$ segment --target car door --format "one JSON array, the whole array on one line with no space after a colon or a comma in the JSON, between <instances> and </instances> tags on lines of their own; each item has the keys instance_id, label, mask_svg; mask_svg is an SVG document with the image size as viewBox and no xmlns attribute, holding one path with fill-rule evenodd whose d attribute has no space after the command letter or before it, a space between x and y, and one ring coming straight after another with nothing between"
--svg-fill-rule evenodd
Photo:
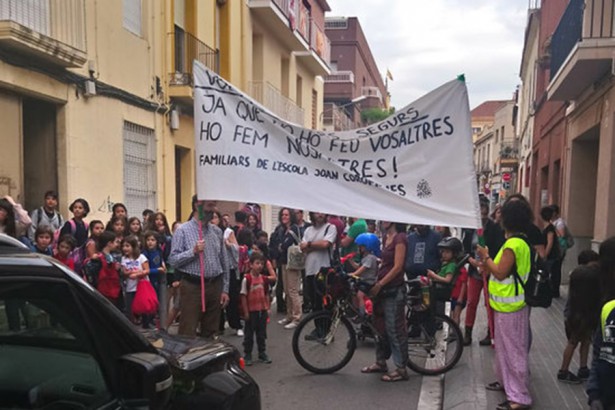
<instances>
[{"instance_id":1,"label":"car door","mask_svg":"<svg viewBox=\"0 0 615 410\"><path fill-rule=\"evenodd\" d=\"M0 408L25 409L80 409L116 407L111 387L112 369L104 360L86 317L80 309L81 305L70 283L64 279L30 275L10 275L2 274L0 281Z\"/></svg>"}]
</instances>

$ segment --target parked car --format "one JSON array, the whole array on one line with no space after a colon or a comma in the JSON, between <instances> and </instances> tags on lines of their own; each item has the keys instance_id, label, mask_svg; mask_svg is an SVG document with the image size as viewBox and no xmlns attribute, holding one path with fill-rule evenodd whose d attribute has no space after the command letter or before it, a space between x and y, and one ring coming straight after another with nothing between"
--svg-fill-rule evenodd
<instances>
[{"instance_id":1,"label":"parked car","mask_svg":"<svg viewBox=\"0 0 615 410\"><path fill-rule=\"evenodd\" d=\"M141 333L109 302L74 273L52 258L30 252L11 238L0 234L0 408L61 410L84 409L241 409L260 410L260 390L254 380L245 372L237 349L225 342L173 336L160 332Z\"/></svg>"}]
</instances>

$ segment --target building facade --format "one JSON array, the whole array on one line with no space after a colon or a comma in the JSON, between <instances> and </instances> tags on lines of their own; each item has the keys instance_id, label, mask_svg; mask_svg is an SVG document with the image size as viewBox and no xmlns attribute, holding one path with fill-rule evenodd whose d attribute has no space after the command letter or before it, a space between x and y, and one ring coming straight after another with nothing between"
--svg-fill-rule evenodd
<instances>
[{"instance_id":1,"label":"building facade","mask_svg":"<svg viewBox=\"0 0 615 410\"><path fill-rule=\"evenodd\" d=\"M3 125L0 155L0 195L11 195L28 209L34 209L42 204L44 192L51 189L59 191L61 211L67 216L70 200L79 197L87 198L92 208L91 218L108 219L113 202L125 202L133 215L147 208L157 209L162 194L159 189L162 156L161 131L165 125L164 114L167 108L162 89L162 57L158 51L160 46L161 3L129 0L100 3L92 0L37 1L0 0L0 121Z\"/></svg>"},{"instance_id":2,"label":"building facade","mask_svg":"<svg viewBox=\"0 0 615 410\"><path fill-rule=\"evenodd\" d=\"M551 42L550 80L548 86L548 100L565 106L566 133L561 144L565 147L562 198L562 210L572 232L578 239L578 247L582 249L593 243L595 248L603 240L615 234L615 110L613 106L615 99L613 56L615 52L613 11L615 7L614 0L598 0L590 2L571 0L567 5L553 34Z\"/></svg>"},{"instance_id":3,"label":"building facade","mask_svg":"<svg viewBox=\"0 0 615 410\"><path fill-rule=\"evenodd\" d=\"M332 73L325 78L323 122L326 130L344 130L356 128L361 125L361 110L374 108L381 109L388 108L387 90L359 21L356 17L328 17L325 22L326 32L331 41L331 65Z\"/></svg>"}]
</instances>

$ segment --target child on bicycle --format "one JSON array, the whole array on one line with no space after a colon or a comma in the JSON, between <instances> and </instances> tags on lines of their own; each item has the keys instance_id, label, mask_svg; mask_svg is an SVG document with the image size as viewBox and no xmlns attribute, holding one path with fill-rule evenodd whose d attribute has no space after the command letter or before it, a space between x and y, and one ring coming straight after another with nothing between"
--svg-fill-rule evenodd
<instances>
[{"instance_id":1,"label":"child on bicycle","mask_svg":"<svg viewBox=\"0 0 615 410\"><path fill-rule=\"evenodd\" d=\"M355 271L349 274L360 278L359 285L359 290L357 293L357 302L361 317L365 316L366 295L377 280L377 275L379 263L380 249L380 240L374 233L362 233L357 236L355 240L361 257L361 261L358 265L351 257L348 261Z\"/></svg>"},{"instance_id":2,"label":"child on bicycle","mask_svg":"<svg viewBox=\"0 0 615 410\"><path fill-rule=\"evenodd\" d=\"M436 311L439 313L444 313L444 303L450 300L452 313L451 316L458 324L460 318L461 312L465 306L467 289L467 280L468 276L467 271L463 266L459 267L459 258L463 250L463 246L460 240L454 237L450 237L442 240L437 245L440 250L441 256L442 266L438 274L431 270L427 270L427 275L433 283L432 288L432 295L436 302Z\"/></svg>"}]
</instances>

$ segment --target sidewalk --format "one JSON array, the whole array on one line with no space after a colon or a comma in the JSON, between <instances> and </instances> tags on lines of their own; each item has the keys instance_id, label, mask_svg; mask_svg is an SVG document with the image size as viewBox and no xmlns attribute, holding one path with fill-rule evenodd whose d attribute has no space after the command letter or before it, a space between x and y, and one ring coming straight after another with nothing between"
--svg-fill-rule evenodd
<instances>
[{"instance_id":1,"label":"sidewalk","mask_svg":"<svg viewBox=\"0 0 615 410\"><path fill-rule=\"evenodd\" d=\"M565 384L558 381L556 375L561 363L563 350L566 344L563 320L563 311L567 295L567 288L562 287L562 297L554 300L550 309L533 308L531 314L531 323L533 339L530 355L530 388L533 400L533 409L581 409L588 408L584 384L576 385ZM478 346L478 341L486 335L486 313L481 301L474 330L473 344L465 348L462 358L455 368L446 374L444 385L444 409L466 410L496 409L497 404L505 400L504 393L487 391L484 386L494 380L492 363L494 359L494 350L489 347ZM574 373L578 372L578 349L576 350L570 369Z\"/></svg>"}]
</instances>

